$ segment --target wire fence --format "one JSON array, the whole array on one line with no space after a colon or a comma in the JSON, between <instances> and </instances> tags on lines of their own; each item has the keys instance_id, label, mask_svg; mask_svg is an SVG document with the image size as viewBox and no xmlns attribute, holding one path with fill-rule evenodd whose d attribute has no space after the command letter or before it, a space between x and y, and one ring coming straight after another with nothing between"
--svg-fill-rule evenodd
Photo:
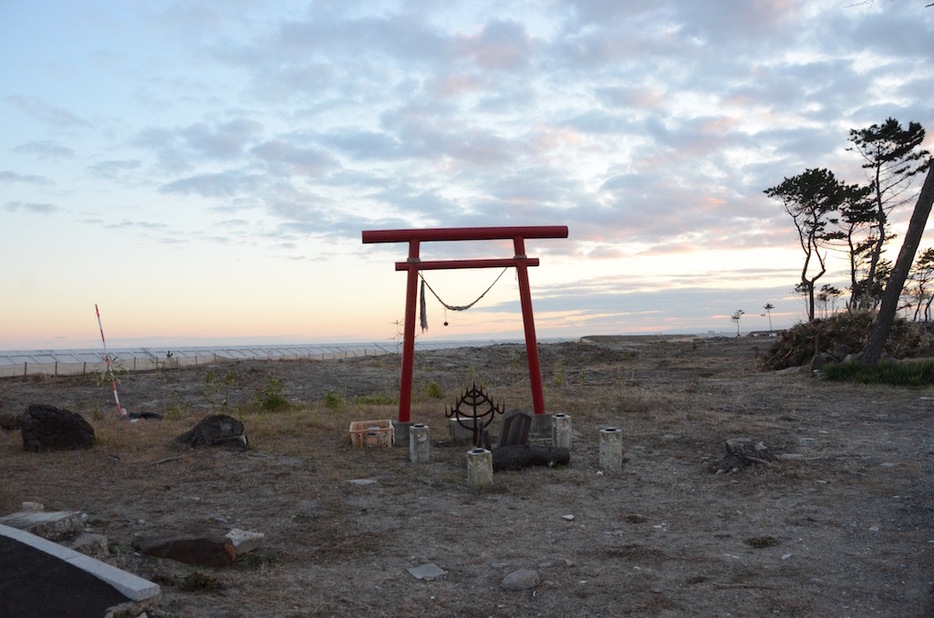
<instances>
[{"instance_id":1,"label":"wire fence","mask_svg":"<svg viewBox=\"0 0 934 618\"><path fill-rule=\"evenodd\" d=\"M123 371L147 371L243 360L282 360L313 359L322 360L393 354L401 354L401 344L388 342L384 343L347 343L257 346L220 346L182 347L171 349L147 347L109 349L112 366ZM72 350L46 350L0 351L0 378L35 375L77 375L107 371L103 349L76 349ZM428 342L416 341L416 350L439 350L493 345L507 341L462 341Z\"/></svg>"}]
</instances>

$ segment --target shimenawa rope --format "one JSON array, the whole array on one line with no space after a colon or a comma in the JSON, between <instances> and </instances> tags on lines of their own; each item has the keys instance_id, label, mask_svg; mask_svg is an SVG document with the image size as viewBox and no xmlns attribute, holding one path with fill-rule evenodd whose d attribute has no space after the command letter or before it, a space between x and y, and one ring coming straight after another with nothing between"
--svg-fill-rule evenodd
<instances>
[{"instance_id":1,"label":"shimenawa rope","mask_svg":"<svg viewBox=\"0 0 934 618\"><path fill-rule=\"evenodd\" d=\"M421 279L420 322L422 333L428 329L427 314L425 291L426 287L443 307L448 310L455 311L464 311L469 309L482 299L496 284L503 275L508 270L507 266L496 278L485 291L478 296L474 301L466 305L451 305L442 300L427 282L423 275L419 273Z\"/></svg>"}]
</instances>

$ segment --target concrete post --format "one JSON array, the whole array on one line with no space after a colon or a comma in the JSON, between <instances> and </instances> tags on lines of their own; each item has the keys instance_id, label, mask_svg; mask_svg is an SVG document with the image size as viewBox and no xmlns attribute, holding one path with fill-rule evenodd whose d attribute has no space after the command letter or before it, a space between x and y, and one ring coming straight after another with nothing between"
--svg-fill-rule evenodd
<instances>
[{"instance_id":1,"label":"concrete post","mask_svg":"<svg viewBox=\"0 0 934 618\"><path fill-rule=\"evenodd\" d=\"M613 427L609 427L601 430L600 434L599 451L599 465L602 470L622 470L622 432L617 428Z\"/></svg>"},{"instance_id":2,"label":"concrete post","mask_svg":"<svg viewBox=\"0 0 934 618\"><path fill-rule=\"evenodd\" d=\"M491 488L493 484L493 474L492 453L488 450L480 447L469 450L467 454L467 463L468 483L473 489L482 490Z\"/></svg>"},{"instance_id":3,"label":"concrete post","mask_svg":"<svg viewBox=\"0 0 934 618\"><path fill-rule=\"evenodd\" d=\"M405 423L401 423L397 421L392 421L394 429L394 446L408 448L409 446L409 438L411 423L407 422Z\"/></svg>"},{"instance_id":4,"label":"concrete post","mask_svg":"<svg viewBox=\"0 0 934 618\"><path fill-rule=\"evenodd\" d=\"M416 423L409 426L409 446L410 460L414 463L426 463L430 462L430 427L421 423Z\"/></svg>"},{"instance_id":5,"label":"concrete post","mask_svg":"<svg viewBox=\"0 0 934 618\"><path fill-rule=\"evenodd\" d=\"M572 436L571 423L571 416L562 413L554 415L552 419L552 442L553 446L571 449Z\"/></svg>"},{"instance_id":6,"label":"concrete post","mask_svg":"<svg viewBox=\"0 0 934 618\"><path fill-rule=\"evenodd\" d=\"M548 414L533 414L529 434L530 443L547 443L551 441L552 437L552 421Z\"/></svg>"}]
</instances>

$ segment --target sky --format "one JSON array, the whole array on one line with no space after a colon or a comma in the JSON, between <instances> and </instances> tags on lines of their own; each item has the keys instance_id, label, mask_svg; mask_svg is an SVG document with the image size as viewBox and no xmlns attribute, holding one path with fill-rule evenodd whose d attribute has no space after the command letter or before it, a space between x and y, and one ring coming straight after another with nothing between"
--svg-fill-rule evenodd
<instances>
[{"instance_id":1,"label":"sky","mask_svg":"<svg viewBox=\"0 0 934 618\"><path fill-rule=\"evenodd\" d=\"M762 191L810 167L826 167L848 182L865 182L858 155L847 151L849 131L895 118L907 126L909 120L934 132L934 11L925 0L749 0L472 2L108 1L0 1L0 349L68 349L100 344L97 304L108 345L186 345L391 340L402 335L405 277L393 265L407 256L406 244L363 245L362 230L489 226L567 225L568 239L526 240L527 254L541 262L529 272L537 335L542 338L635 333L736 333L789 326L806 318L803 301L792 293L804 259L791 218ZM516 272L510 269L470 311L452 313L429 297L427 339L522 339ZM480 269L427 271L425 278L448 305L467 305L483 293L500 272ZM424 243L422 259L505 258L514 255L511 242ZM846 265L834 256L824 282L846 287ZM910 212L895 215L895 233L903 233ZM729 318L739 308L745 312L738 325Z\"/></svg>"}]
</instances>

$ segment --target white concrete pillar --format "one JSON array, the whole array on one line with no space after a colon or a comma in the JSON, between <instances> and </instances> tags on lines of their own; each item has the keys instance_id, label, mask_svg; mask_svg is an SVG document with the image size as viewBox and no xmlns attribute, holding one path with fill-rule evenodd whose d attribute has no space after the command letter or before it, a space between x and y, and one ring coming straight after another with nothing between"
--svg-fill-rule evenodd
<instances>
[{"instance_id":1,"label":"white concrete pillar","mask_svg":"<svg viewBox=\"0 0 934 618\"><path fill-rule=\"evenodd\" d=\"M410 460L414 463L429 463L431 458L430 449L430 429L427 425L420 423L416 423L409 426L409 448Z\"/></svg>"},{"instance_id":2,"label":"white concrete pillar","mask_svg":"<svg viewBox=\"0 0 934 618\"><path fill-rule=\"evenodd\" d=\"M478 447L470 450L467 454L467 462L468 484L473 488L477 490L490 489L493 484L493 473L492 454L490 450Z\"/></svg>"},{"instance_id":3,"label":"white concrete pillar","mask_svg":"<svg viewBox=\"0 0 934 618\"><path fill-rule=\"evenodd\" d=\"M599 465L602 470L622 470L622 432L617 428L613 427L609 427L601 430L600 434L599 451Z\"/></svg>"},{"instance_id":4,"label":"white concrete pillar","mask_svg":"<svg viewBox=\"0 0 934 618\"><path fill-rule=\"evenodd\" d=\"M553 446L566 448L570 449L572 436L571 421L571 416L561 413L553 415L552 422L552 442Z\"/></svg>"}]
</instances>

